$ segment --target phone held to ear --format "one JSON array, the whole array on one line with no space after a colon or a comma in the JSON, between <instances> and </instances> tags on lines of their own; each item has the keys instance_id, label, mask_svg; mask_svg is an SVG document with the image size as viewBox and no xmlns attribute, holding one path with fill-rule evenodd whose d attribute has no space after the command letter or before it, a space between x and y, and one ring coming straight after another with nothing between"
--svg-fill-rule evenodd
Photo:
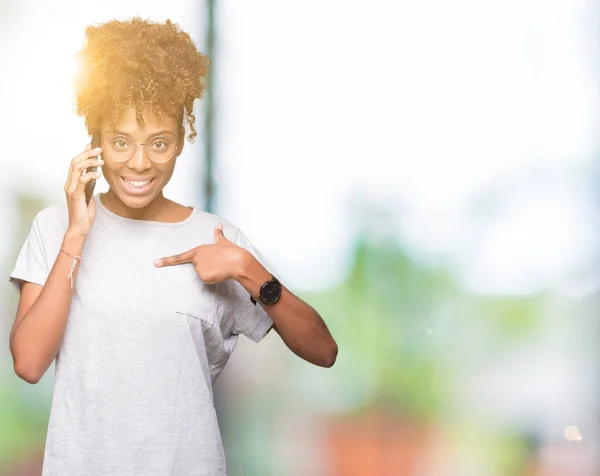
<instances>
[{"instance_id":1,"label":"phone held to ear","mask_svg":"<svg viewBox=\"0 0 600 476\"><path fill-rule=\"evenodd\" d=\"M85 186L85 192L86 204L90 205L89 204L93 194L96 182L96 180L92 178ZM95 134L92 136L91 147L93 149L99 146L99 135ZM96 172L97 168L96 166L86 168L86 173Z\"/></svg>"}]
</instances>

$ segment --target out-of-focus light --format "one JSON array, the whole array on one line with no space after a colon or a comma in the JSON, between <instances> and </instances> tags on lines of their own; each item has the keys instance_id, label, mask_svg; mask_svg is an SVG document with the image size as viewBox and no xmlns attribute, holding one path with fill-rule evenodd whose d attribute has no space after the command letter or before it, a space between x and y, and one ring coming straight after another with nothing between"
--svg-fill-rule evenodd
<instances>
[{"instance_id":1,"label":"out-of-focus light","mask_svg":"<svg viewBox=\"0 0 600 476\"><path fill-rule=\"evenodd\" d=\"M570 425L565 428L564 433L565 438L569 441L575 442L576 441L582 441L582 436L578 427L573 425Z\"/></svg>"}]
</instances>

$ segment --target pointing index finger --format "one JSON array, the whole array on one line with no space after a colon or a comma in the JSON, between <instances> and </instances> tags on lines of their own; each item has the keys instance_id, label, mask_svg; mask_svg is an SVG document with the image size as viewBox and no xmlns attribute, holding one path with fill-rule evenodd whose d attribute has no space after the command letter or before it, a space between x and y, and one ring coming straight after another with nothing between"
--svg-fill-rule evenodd
<instances>
[{"instance_id":1,"label":"pointing index finger","mask_svg":"<svg viewBox=\"0 0 600 476\"><path fill-rule=\"evenodd\" d=\"M168 257L157 259L154 263L156 267L170 266L182 264L187 263L191 263L193 259L195 253L195 249L192 249L185 252L175 255Z\"/></svg>"}]
</instances>

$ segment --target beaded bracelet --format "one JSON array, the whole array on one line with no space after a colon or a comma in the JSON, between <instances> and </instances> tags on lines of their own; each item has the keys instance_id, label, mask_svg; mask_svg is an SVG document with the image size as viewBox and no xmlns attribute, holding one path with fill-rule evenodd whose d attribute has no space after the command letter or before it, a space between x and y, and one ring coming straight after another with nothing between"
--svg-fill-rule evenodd
<instances>
[{"instance_id":1,"label":"beaded bracelet","mask_svg":"<svg viewBox=\"0 0 600 476\"><path fill-rule=\"evenodd\" d=\"M77 260L82 260L81 256L76 256L72 255L69 253L61 246L60 248L64 253L73 258L73 260L68 278L70 281L71 285L71 289L73 289L73 279L72 275L76 266L77 262Z\"/></svg>"}]
</instances>

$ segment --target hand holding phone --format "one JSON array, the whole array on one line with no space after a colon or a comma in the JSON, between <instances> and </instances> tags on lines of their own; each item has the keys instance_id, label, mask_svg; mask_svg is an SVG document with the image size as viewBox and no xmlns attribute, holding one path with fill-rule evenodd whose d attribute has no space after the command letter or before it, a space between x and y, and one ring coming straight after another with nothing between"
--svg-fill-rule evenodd
<instances>
[{"instance_id":1,"label":"hand holding phone","mask_svg":"<svg viewBox=\"0 0 600 476\"><path fill-rule=\"evenodd\" d=\"M96 168L102 166L103 162L99 157L101 151L99 147L92 149L90 143L83 151L71 160L68 176L64 188L67 205L69 213L69 230L71 234L79 235L85 237L90 231L96 215L96 210L95 203L93 199L93 187L88 186L89 182L95 181L101 176L101 172Z\"/></svg>"},{"instance_id":2,"label":"hand holding phone","mask_svg":"<svg viewBox=\"0 0 600 476\"><path fill-rule=\"evenodd\" d=\"M90 205L89 204L93 194L96 182L97 180L93 179L86 183L85 188L85 192L86 204ZM99 135L95 133L92 137L91 146L91 150L99 146ZM96 166L86 168L86 173L96 172L97 168Z\"/></svg>"}]
</instances>

